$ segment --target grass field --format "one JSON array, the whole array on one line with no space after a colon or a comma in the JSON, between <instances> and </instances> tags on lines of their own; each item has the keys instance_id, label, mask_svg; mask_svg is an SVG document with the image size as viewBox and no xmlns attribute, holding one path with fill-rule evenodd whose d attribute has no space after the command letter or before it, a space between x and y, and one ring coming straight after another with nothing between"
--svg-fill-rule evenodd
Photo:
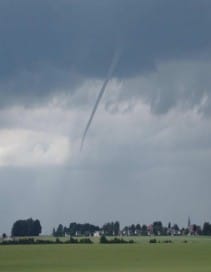
<instances>
[{"instance_id":1,"label":"grass field","mask_svg":"<svg viewBox=\"0 0 211 272\"><path fill-rule=\"evenodd\" d=\"M148 243L149 238L137 238L137 243L133 244L121 244L103 245L99 244L83 245L54 245L22 245L0 246L0 271L4 272L15 271L15 272L22 271L64 272L69 271L126 271L131 272L135 271L146 272L176 272L211 272L211 239L202 237L200 238L188 238L180 237L173 239L173 243L169 244L160 243L152 244ZM188 240L188 244L183 242L184 239ZM159 238L161 241L167 238Z\"/></svg>"}]
</instances>

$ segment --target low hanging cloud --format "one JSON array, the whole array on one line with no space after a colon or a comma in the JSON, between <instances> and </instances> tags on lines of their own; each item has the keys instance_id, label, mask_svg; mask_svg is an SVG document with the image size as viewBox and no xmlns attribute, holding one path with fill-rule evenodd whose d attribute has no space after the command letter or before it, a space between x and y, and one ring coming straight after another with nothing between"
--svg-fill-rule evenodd
<instances>
[{"instance_id":1,"label":"low hanging cloud","mask_svg":"<svg viewBox=\"0 0 211 272\"><path fill-rule=\"evenodd\" d=\"M45 133L26 130L16 129L10 130L0 130L0 140L1 144L0 149L0 167L5 166L38 166L59 165L63 165L70 155L70 145L68 139L64 137Z\"/></svg>"},{"instance_id":2,"label":"low hanging cloud","mask_svg":"<svg viewBox=\"0 0 211 272\"><path fill-rule=\"evenodd\" d=\"M149 73L144 76L140 76L124 81L121 85L121 91L113 101L117 103L120 101L136 101L142 98L146 103L150 105L152 112L156 114L162 114L167 112L173 108L178 107L183 111L191 108L196 110L200 113L207 115L211 113L211 81L210 76L211 62L207 61L208 62L189 60L181 60L179 61L171 61L159 64L156 71Z\"/></svg>"}]
</instances>

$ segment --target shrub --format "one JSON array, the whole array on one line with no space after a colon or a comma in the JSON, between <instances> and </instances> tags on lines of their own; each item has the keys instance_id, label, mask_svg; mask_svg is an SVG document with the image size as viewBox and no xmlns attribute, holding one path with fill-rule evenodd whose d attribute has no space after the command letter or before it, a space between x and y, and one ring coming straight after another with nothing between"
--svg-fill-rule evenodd
<instances>
[{"instance_id":1,"label":"shrub","mask_svg":"<svg viewBox=\"0 0 211 272\"><path fill-rule=\"evenodd\" d=\"M69 243L73 243L74 244L78 243L78 240L73 238L74 237L70 237Z\"/></svg>"},{"instance_id":2,"label":"shrub","mask_svg":"<svg viewBox=\"0 0 211 272\"><path fill-rule=\"evenodd\" d=\"M163 243L172 243L172 240L164 240Z\"/></svg>"},{"instance_id":3,"label":"shrub","mask_svg":"<svg viewBox=\"0 0 211 272\"><path fill-rule=\"evenodd\" d=\"M107 236L102 235L100 238L100 243L108 243L109 242L106 237Z\"/></svg>"},{"instance_id":4,"label":"shrub","mask_svg":"<svg viewBox=\"0 0 211 272\"><path fill-rule=\"evenodd\" d=\"M62 241L58 238L56 238L56 243L62 243Z\"/></svg>"},{"instance_id":5,"label":"shrub","mask_svg":"<svg viewBox=\"0 0 211 272\"><path fill-rule=\"evenodd\" d=\"M100 243L104 243L115 244L121 244L130 243L134 243L134 240L130 240L128 241L121 238L122 239L115 237L114 239L108 240L105 236L101 236L100 241Z\"/></svg>"},{"instance_id":6,"label":"shrub","mask_svg":"<svg viewBox=\"0 0 211 272\"><path fill-rule=\"evenodd\" d=\"M52 240L49 240L37 239L36 242L36 244L53 244L56 243Z\"/></svg>"},{"instance_id":7,"label":"shrub","mask_svg":"<svg viewBox=\"0 0 211 272\"><path fill-rule=\"evenodd\" d=\"M93 242L88 238L83 238L81 239L80 239L79 243L88 244L92 244Z\"/></svg>"},{"instance_id":8,"label":"shrub","mask_svg":"<svg viewBox=\"0 0 211 272\"><path fill-rule=\"evenodd\" d=\"M154 237L154 239L150 239L149 242L150 243L157 243L157 241Z\"/></svg>"}]
</instances>

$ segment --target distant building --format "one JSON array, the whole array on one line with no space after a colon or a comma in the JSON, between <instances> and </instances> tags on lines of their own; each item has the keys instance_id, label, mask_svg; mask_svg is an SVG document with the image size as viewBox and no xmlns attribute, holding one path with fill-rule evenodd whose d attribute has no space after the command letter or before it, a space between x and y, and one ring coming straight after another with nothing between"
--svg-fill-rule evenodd
<instances>
[{"instance_id":1,"label":"distant building","mask_svg":"<svg viewBox=\"0 0 211 272\"><path fill-rule=\"evenodd\" d=\"M95 231L93 234L94 237L100 237L102 235L100 231Z\"/></svg>"},{"instance_id":2,"label":"distant building","mask_svg":"<svg viewBox=\"0 0 211 272\"><path fill-rule=\"evenodd\" d=\"M188 235L197 235L201 234L201 227L196 225L197 224L191 224L191 221L189 216L188 219L188 225L187 227L188 231Z\"/></svg>"},{"instance_id":3,"label":"distant building","mask_svg":"<svg viewBox=\"0 0 211 272\"><path fill-rule=\"evenodd\" d=\"M152 225L148 225L147 228L147 235L149 236L153 235L153 225L151 224Z\"/></svg>"}]
</instances>

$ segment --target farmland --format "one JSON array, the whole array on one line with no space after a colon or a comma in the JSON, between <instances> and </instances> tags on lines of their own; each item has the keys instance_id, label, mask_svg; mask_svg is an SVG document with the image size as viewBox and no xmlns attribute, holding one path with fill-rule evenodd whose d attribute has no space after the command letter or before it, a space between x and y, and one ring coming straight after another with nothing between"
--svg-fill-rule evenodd
<instances>
[{"instance_id":1,"label":"farmland","mask_svg":"<svg viewBox=\"0 0 211 272\"><path fill-rule=\"evenodd\" d=\"M152 244L148 244L149 238L137 238L135 244L102 244L96 243L88 245L61 244L47 245L22 245L0 246L0 271L4 272L15 271L34 271L45 272L50 271L55 272L78 271L143 271L150 272L161 271L163 272L168 271L192 272L196 271L205 272L211 271L211 240L205 237L195 238L180 237L172 239L173 243L168 244L162 242L166 238L160 238L160 243ZM186 238L187 243L183 242Z\"/></svg>"}]
</instances>

